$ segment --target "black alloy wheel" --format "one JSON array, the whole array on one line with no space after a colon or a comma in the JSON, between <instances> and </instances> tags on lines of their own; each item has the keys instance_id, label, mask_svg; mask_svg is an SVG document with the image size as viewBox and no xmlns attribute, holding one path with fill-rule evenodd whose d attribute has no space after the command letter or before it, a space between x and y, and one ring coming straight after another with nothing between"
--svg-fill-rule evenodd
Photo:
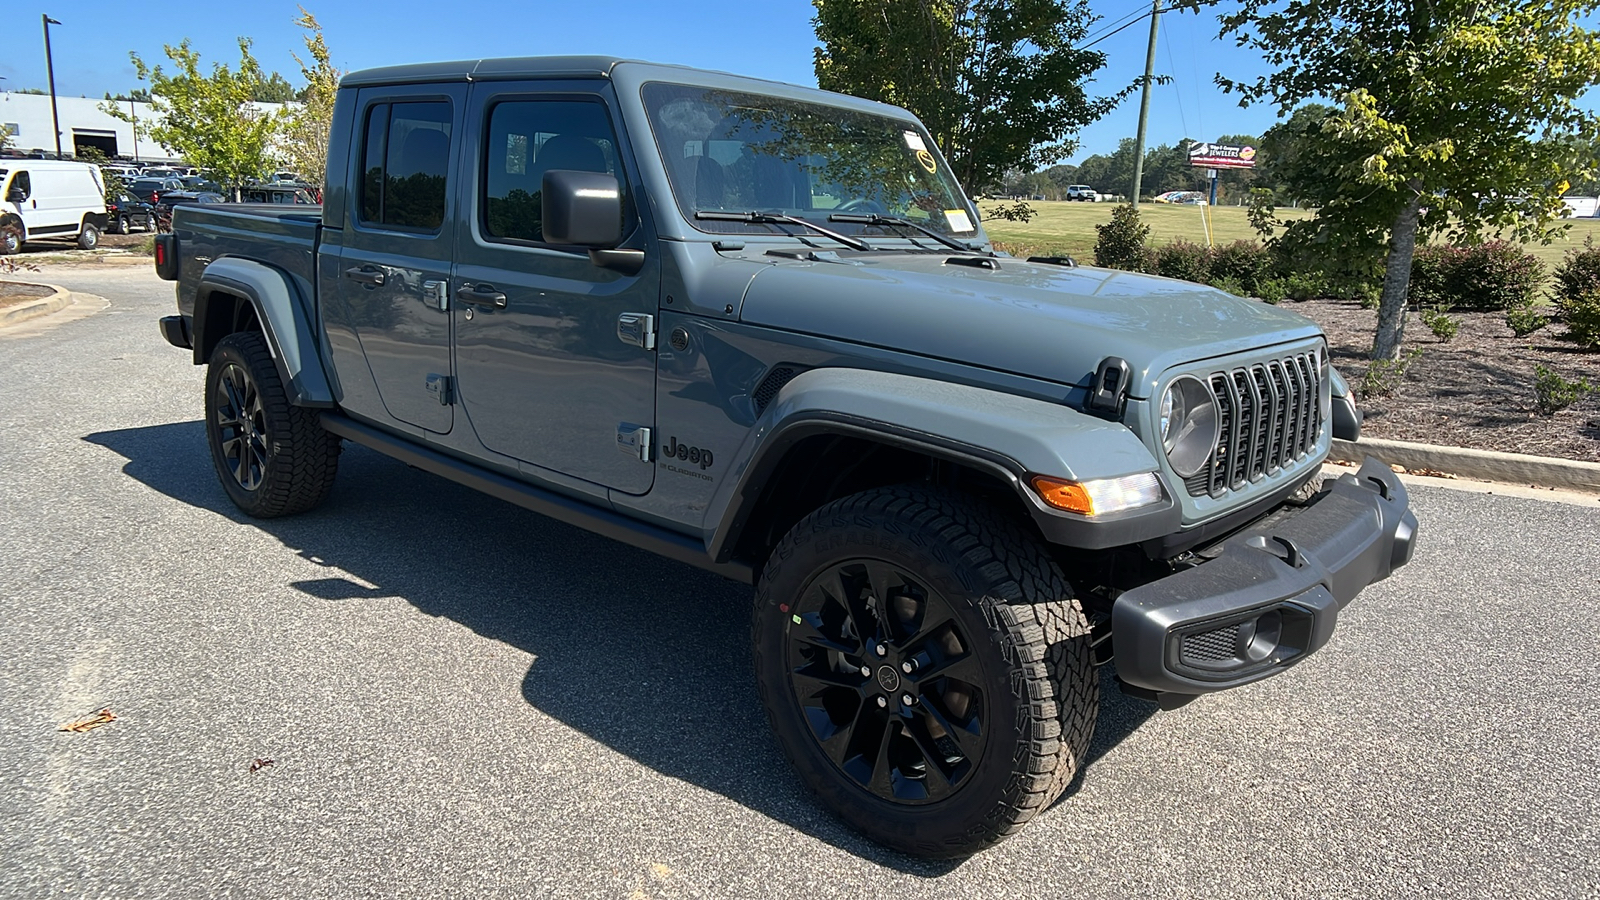
<instances>
[{"instance_id":1,"label":"black alloy wheel","mask_svg":"<svg viewBox=\"0 0 1600 900\"><path fill-rule=\"evenodd\" d=\"M881 844L923 857L958 857L982 850L1016 831L1061 795L1083 762L1097 715L1099 682L1091 664L1088 622L1070 584L1027 522L971 496L929 485L903 485L866 490L825 504L796 523L771 552L759 579L751 629L757 686L778 742L804 782L845 822Z\"/></svg>"},{"instance_id":2,"label":"black alloy wheel","mask_svg":"<svg viewBox=\"0 0 1600 900\"><path fill-rule=\"evenodd\" d=\"M335 479L341 446L339 439L322 429L315 410L291 404L263 334L241 331L224 337L213 351L207 371L205 401L207 439L218 478L230 499L247 515L264 518L295 514L315 507L327 496Z\"/></svg>"},{"instance_id":3,"label":"black alloy wheel","mask_svg":"<svg viewBox=\"0 0 1600 900\"><path fill-rule=\"evenodd\" d=\"M898 803L922 803L944 799L968 781L985 750L988 713L979 666L971 651L972 639L957 620L949 601L905 570L885 560L859 559L834 564L812 580L792 613L788 659L792 688L815 740L842 773L874 795Z\"/></svg>"},{"instance_id":4,"label":"black alloy wheel","mask_svg":"<svg viewBox=\"0 0 1600 900\"><path fill-rule=\"evenodd\" d=\"M268 458L266 421L259 391L247 372L238 364L228 363L221 370L214 389L214 422L225 467L235 482L246 491L258 490L264 476Z\"/></svg>"}]
</instances>

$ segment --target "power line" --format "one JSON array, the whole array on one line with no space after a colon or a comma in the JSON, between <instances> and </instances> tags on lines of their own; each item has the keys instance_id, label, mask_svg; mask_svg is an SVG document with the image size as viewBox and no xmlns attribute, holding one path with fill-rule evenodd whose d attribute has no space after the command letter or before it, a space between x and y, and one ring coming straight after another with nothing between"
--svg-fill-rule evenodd
<instances>
[{"instance_id":1,"label":"power line","mask_svg":"<svg viewBox=\"0 0 1600 900\"><path fill-rule=\"evenodd\" d=\"M1087 49L1113 36L1119 32L1151 16L1153 11L1145 11L1135 18L1096 38L1084 44L1078 46L1076 49L1083 50Z\"/></svg>"},{"instance_id":2,"label":"power line","mask_svg":"<svg viewBox=\"0 0 1600 900\"><path fill-rule=\"evenodd\" d=\"M1141 3L1137 8L1105 24L1099 29L1087 35L1084 41L1096 41L1106 34L1109 29L1125 26L1133 21L1137 21L1144 16L1149 14L1150 10L1144 9Z\"/></svg>"}]
</instances>

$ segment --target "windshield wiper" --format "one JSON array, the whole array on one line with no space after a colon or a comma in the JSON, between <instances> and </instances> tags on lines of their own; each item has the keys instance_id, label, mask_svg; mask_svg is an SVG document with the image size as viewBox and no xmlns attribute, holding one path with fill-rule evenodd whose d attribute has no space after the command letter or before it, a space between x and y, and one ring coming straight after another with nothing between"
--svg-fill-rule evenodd
<instances>
[{"instance_id":1,"label":"windshield wiper","mask_svg":"<svg viewBox=\"0 0 1600 900\"><path fill-rule=\"evenodd\" d=\"M744 212L702 211L695 211L695 219L747 222L754 224L771 224L786 223L802 226L833 239L853 249L861 251L870 251L874 248L865 242L839 233L799 217L776 213L754 211Z\"/></svg>"},{"instance_id":2,"label":"windshield wiper","mask_svg":"<svg viewBox=\"0 0 1600 900\"><path fill-rule=\"evenodd\" d=\"M957 241L909 219L875 214L834 214L829 216L829 221L905 227L913 229L951 248L966 252L971 252L977 249L972 245Z\"/></svg>"}]
</instances>

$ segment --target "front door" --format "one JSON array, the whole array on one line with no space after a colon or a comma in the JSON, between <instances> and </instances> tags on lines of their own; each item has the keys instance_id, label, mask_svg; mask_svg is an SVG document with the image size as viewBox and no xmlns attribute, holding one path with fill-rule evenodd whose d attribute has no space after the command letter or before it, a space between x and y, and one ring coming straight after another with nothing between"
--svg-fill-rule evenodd
<instances>
[{"instance_id":1,"label":"front door","mask_svg":"<svg viewBox=\"0 0 1600 900\"><path fill-rule=\"evenodd\" d=\"M554 169L612 173L630 196L626 147L620 144L600 85L482 82L473 87L469 140L477 170L457 241L454 304L456 362L461 404L486 449L544 468L635 495L649 491L655 468L633 445L618 441L619 432L654 424L655 351L619 338L618 319L627 314L656 314L661 270L653 253L635 275L595 266L585 251L545 244L540 226L543 172ZM641 221L631 202L625 200L624 247L646 247Z\"/></svg>"},{"instance_id":2,"label":"front door","mask_svg":"<svg viewBox=\"0 0 1600 900\"><path fill-rule=\"evenodd\" d=\"M351 225L343 235L338 292L371 372L386 413L395 420L438 433L448 433L453 425L450 343L449 272L457 225L451 208L456 189L453 176L459 170L461 122L465 105L465 85L365 88L358 93L358 138L352 150L352 169L360 172L360 191L351 198Z\"/></svg>"}]
</instances>

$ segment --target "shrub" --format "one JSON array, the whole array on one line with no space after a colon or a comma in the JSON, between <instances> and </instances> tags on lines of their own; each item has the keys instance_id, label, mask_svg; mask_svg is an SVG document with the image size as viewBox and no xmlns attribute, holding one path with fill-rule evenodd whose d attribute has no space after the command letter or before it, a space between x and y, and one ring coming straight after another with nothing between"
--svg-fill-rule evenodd
<instances>
[{"instance_id":1,"label":"shrub","mask_svg":"<svg viewBox=\"0 0 1600 900\"><path fill-rule=\"evenodd\" d=\"M1415 348L1395 360L1372 360L1361 381L1360 390L1364 397L1390 396L1403 380L1406 371L1423 353L1422 348Z\"/></svg>"},{"instance_id":2,"label":"shrub","mask_svg":"<svg viewBox=\"0 0 1600 900\"><path fill-rule=\"evenodd\" d=\"M1548 325L1548 319L1539 313L1531 305L1515 308L1507 312L1506 323L1518 338L1526 337Z\"/></svg>"},{"instance_id":3,"label":"shrub","mask_svg":"<svg viewBox=\"0 0 1600 900\"><path fill-rule=\"evenodd\" d=\"M1460 321L1448 315L1443 308L1423 309L1421 316L1424 322L1436 337L1444 342L1448 342L1456 336L1459 330Z\"/></svg>"},{"instance_id":4,"label":"shrub","mask_svg":"<svg viewBox=\"0 0 1600 900\"><path fill-rule=\"evenodd\" d=\"M1284 280L1272 278L1263 280L1257 285L1256 296L1267 303L1275 305L1283 301L1287 295Z\"/></svg>"},{"instance_id":5,"label":"shrub","mask_svg":"<svg viewBox=\"0 0 1600 900\"><path fill-rule=\"evenodd\" d=\"M1111 222L1096 226L1095 265L1134 271L1145 271L1149 269L1149 253L1145 245L1150 229L1142 223L1138 211L1130 206L1120 206L1113 210Z\"/></svg>"},{"instance_id":6,"label":"shrub","mask_svg":"<svg viewBox=\"0 0 1600 900\"><path fill-rule=\"evenodd\" d=\"M1153 255L1154 273L1167 277L1204 284L1208 282L1210 270L1210 252L1204 247L1186 240L1178 239L1155 250Z\"/></svg>"},{"instance_id":7,"label":"shrub","mask_svg":"<svg viewBox=\"0 0 1600 900\"><path fill-rule=\"evenodd\" d=\"M1590 240L1586 240L1584 248L1570 252L1555 273L1555 305L1568 329L1569 336L1591 349L1600 350L1600 248L1596 248Z\"/></svg>"},{"instance_id":8,"label":"shrub","mask_svg":"<svg viewBox=\"0 0 1600 900\"><path fill-rule=\"evenodd\" d=\"M1540 260L1517 245L1506 241L1491 241L1475 246L1434 246L1419 248L1414 258L1408 300L1411 305L1422 307L1434 306L1479 310L1506 310L1529 305L1534 302L1545 279L1545 267Z\"/></svg>"},{"instance_id":9,"label":"shrub","mask_svg":"<svg viewBox=\"0 0 1600 900\"><path fill-rule=\"evenodd\" d=\"M139 254L153 257L155 253L156 235L150 234L145 237L138 246L137 251Z\"/></svg>"},{"instance_id":10,"label":"shrub","mask_svg":"<svg viewBox=\"0 0 1600 900\"><path fill-rule=\"evenodd\" d=\"M1216 247L1211 251L1210 274L1212 279L1230 279L1239 284L1247 295L1258 292L1260 283L1271 277L1273 262L1271 251L1259 243L1246 240L1241 240Z\"/></svg>"},{"instance_id":11,"label":"shrub","mask_svg":"<svg viewBox=\"0 0 1600 900\"><path fill-rule=\"evenodd\" d=\"M1542 365L1536 365L1535 393L1537 410L1541 415L1550 416L1580 400L1595 389L1584 379L1569 381Z\"/></svg>"},{"instance_id":12,"label":"shrub","mask_svg":"<svg viewBox=\"0 0 1600 900\"><path fill-rule=\"evenodd\" d=\"M1236 296L1244 297L1249 296L1249 292L1235 279L1227 277L1219 278L1213 277L1210 282L1211 286L1217 289Z\"/></svg>"},{"instance_id":13,"label":"shrub","mask_svg":"<svg viewBox=\"0 0 1600 900\"><path fill-rule=\"evenodd\" d=\"M1326 291L1324 278L1320 274L1312 272L1294 272L1282 281L1286 296L1292 300L1301 301L1317 298L1325 295Z\"/></svg>"}]
</instances>

